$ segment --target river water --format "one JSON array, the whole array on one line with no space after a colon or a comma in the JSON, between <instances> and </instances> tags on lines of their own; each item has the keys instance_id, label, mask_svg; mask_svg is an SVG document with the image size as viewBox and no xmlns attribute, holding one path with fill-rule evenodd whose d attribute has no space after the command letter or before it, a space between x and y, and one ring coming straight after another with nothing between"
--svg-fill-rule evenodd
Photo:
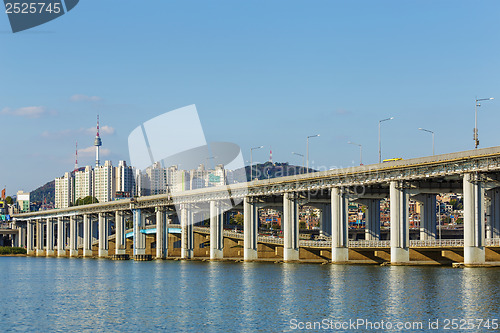
<instances>
[{"instance_id":1,"label":"river water","mask_svg":"<svg viewBox=\"0 0 500 333\"><path fill-rule=\"evenodd\" d=\"M0 332L22 331L37 332L63 331L148 332L160 331L177 332L285 332L303 331L316 327L312 331L432 331L455 331L479 332L494 327L500 317L500 297L499 268L457 269L441 267L388 267L372 266L170 261L137 262L90 259L15 257L1 257L0 262Z\"/></svg>"}]
</instances>

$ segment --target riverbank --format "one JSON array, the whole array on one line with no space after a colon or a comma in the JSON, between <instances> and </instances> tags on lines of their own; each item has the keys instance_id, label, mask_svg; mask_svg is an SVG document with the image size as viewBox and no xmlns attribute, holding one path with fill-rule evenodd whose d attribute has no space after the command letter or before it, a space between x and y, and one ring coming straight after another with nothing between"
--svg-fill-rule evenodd
<instances>
[{"instance_id":1,"label":"riverbank","mask_svg":"<svg viewBox=\"0 0 500 333\"><path fill-rule=\"evenodd\" d=\"M26 256L27 251L26 250L25 248L17 247L11 247L1 246L0 249L0 256L15 256L19 255Z\"/></svg>"}]
</instances>

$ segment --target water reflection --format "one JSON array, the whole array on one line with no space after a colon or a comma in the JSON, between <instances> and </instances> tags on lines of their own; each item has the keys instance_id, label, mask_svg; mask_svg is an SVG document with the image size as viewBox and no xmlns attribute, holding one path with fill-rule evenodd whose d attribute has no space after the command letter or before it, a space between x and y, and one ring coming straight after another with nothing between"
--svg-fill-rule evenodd
<instances>
[{"instance_id":1,"label":"water reflection","mask_svg":"<svg viewBox=\"0 0 500 333\"><path fill-rule=\"evenodd\" d=\"M63 258L0 258L0 283L2 294L0 332L14 329L22 331L156 331L160 330L175 331L239 332L250 331L291 331L290 320L295 319L304 322L357 319L376 320L420 321L425 323L432 319L457 318L497 318L500 304L500 287L498 283L498 269L456 269L437 267L389 267L287 264L166 261L146 262L71 259Z\"/></svg>"}]
</instances>

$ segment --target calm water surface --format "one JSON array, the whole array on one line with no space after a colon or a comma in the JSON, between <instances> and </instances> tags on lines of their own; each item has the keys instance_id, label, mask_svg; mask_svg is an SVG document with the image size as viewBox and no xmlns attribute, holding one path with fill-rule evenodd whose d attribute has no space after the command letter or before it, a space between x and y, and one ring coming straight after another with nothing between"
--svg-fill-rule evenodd
<instances>
[{"instance_id":1,"label":"calm water surface","mask_svg":"<svg viewBox=\"0 0 500 333\"><path fill-rule=\"evenodd\" d=\"M162 261L143 262L56 258L3 257L0 260L0 332L23 331L35 332L64 331L149 332L153 331L184 332L268 332L297 331L300 323L327 321L331 323L361 319L373 322L423 322L423 331L428 331L428 321L440 320L438 331L459 331L478 332L486 329L460 330L444 330L444 319L500 319L500 269L457 269L438 267L395 267L254 263Z\"/></svg>"}]
</instances>

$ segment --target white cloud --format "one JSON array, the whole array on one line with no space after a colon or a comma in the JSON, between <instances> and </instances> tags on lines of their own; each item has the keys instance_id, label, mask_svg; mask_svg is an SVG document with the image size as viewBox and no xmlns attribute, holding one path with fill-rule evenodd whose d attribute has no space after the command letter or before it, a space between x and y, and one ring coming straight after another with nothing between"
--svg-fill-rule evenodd
<instances>
[{"instance_id":1,"label":"white cloud","mask_svg":"<svg viewBox=\"0 0 500 333\"><path fill-rule=\"evenodd\" d=\"M95 156L95 150L96 150L95 146L90 146L90 147L79 149L78 148L78 152L79 156L86 157L91 156ZM100 156L107 156L110 154L110 150L106 148L101 148L100 151Z\"/></svg>"},{"instance_id":2,"label":"white cloud","mask_svg":"<svg viewBox=\"0 0 500 333\"><path fill-rule=\"evenodd\" d=\"M71 101L76 102L88 101L93 102L101 101L102 99L101 97L97 96L91 96L80 94L76 94L70 97L70 99Z\"/></svg>"},{"instance_id":3,"label":"white cloud","mask_svg":"<svg viewBox=\"0 0 500 333\"><path fill-rule=\"evenodd\" d=\"M15 109L9 108L5 108L0 112L1 114L5 114L23 117L34 118L38 118L47 113L47 111L45 107L41 106L31 106L29 107L23 107Z\"/></svg>"},{"instance_id":4,"label":"white cloud","mask_svg":"<svg viewBox=\"0 0 500 333\"><path fill-rule=\"evenodd\" d=\"M100 126L100 134L111 135L112 135L115 133L115 129L113 127L106 125L102 126ZM91 127L86 130L87 133L94 134L96 133L96 127Z\"/></svg>"}]
</instances>

